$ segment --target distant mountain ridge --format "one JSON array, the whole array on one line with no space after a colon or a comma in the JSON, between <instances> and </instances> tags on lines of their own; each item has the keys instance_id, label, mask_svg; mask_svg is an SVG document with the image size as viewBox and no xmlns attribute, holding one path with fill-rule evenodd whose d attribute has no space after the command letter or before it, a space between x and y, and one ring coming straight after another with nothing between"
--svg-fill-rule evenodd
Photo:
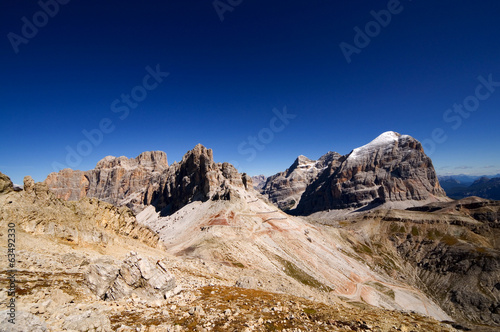
<instances>
[{"instance_id":1,"label":"distant mountain ridge","mask_svg":"<svg viewBox=\"0 0 500 332\"><path fill-rule=\"evenodd\" d=\"M456 175L438 175L438 180L439 178L440 183L444 183L443 188L444 189L445 189L446 183L452 183L457 182L465 186L471 185L473 182L481 178L486 177L491 179L494 178L500 178L500 174L492 175L474 175L458 174Z\"/></svg>"},{"instance_id":2,"label":"distant mountain ridge","mask_svg":"<svg viewBox=\"0 0 500 332\"><path fill-rule=\"evenodd\" d=\"M252 179L254 188L259 189L260 191L265 184L267 180L267 178L266 176L261 174L261 175L252 176Z\"/></svg>"},{"instance_id":3,"label":"distant mountain ridge","mask_svg":"<svg viewBox=\"0 0 500 332\"><path fill-rule=\"evenodd\" d=\"M265 195L282 210L291 210L297 206L303 193L310 184L333 162L342 156L335 152L328 152L317 160L312 160L302 155L298 157L290 167L284 171L268 177L260 192Z\"/></svg>"},{"instance_id":4,"label":"distant mountain ridge","mask_svg":"<svg viewBox=\"0 0 500 332\"><path fill-rule=\"evenodd\" d=\"M492 178L484 176L477 179L471 184L464 184L457 180L453 178L449 178L441 181L442 185L446 192L449 197L455 199L460 199L471 196L477 196L482 198L496 200L500 200L500 177L494 177Z\"/></svg>"}]
</instances>

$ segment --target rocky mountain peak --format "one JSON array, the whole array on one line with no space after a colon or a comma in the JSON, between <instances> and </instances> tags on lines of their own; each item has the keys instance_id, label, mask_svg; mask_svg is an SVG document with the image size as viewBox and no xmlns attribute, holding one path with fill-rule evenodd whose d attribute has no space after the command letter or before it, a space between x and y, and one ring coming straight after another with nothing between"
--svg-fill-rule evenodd
<instances>
[{"instance_id":1,"label":"rocky mountain peak","mask_svg":"<svg viewBox=\"0 0 500 332\"><path fill-rule=\"evenodd\" d=\"M393 131L389 131L383 133L369 143L353 150L347 157L350 163L362 162L366 161L366 158L372 158L379 154L392 154L394 149L400 149L405 148L418 150L418 151L423 153L422 145L412 137L407 135L402 135Z\"/></svg>"},{"instance_id":2,"label":"rocky mountain peak","mask_svg":"<svg viewBox=\"0 0 500 332\"><path fill-rule=\"evenodd\" d=\"M180 163L174 163L169 169L166 175L162 177L162 181L158 190L155 196L158 196L157 200L153 202L157 209L162 211L168 214L176 211L192 201L205 201L211 199L215 200L224 199L231 199L231 194L235 194L234 189L238 188L246 190L252 187L252 181L250 177L245 174L239 174L235 167L228 163L215 163L213 160L213 152L199 143L195 148L187 152Z\"/></svg>"},{"instance_id":3,"label":"rocky mountain peak","mask_svg":"<svg viewBox=\"0 0 500 332\"><path fill-rule=\"evenodd\" d=\"M294 162L290 167L288 170L288 174L290 174L296 169L300 167L301 168L309 168L316 162L302 155L299 155Z\"/></svg>"},{"instance_id":4,"label":"rocky mountain peak","mask_svg":"<svg viewBox=\"0 0 500 332\"><path fill-rule=\"evenodd\" d=\"M252 180L254 187L255 188L259 190L263 188L266 182L267 178L268 177L262 174L260 175L252 176Z\"/></svg>"},{"instance_id":5,"label":"rocky mountain peak","mask_svg":"<svg viewBox=\"0 0 500 332\"><path fill-rule=\"evenodd\" d=\"M342 156L335 152L329 152L316 160L312 160L302 155L301 154L287 170L269 177L262 189L262 193L268 196L268 198L280 208L284 210L290 210L297 206L302 194L311 183L332 163Z\"/></svg>"},{"instance_id":6,"label":"rocky mountain peak","mask_svg":"<svg viewBox=\"0 0 500 332\"><path fill-rule=\"evenodd\" d=\"M295 164L299 165L303 165L308 164L313 162L312 160L303 155L299 155L296 160L295 163Z\"/></svg>"},{"instance_id":7,"label":"rocky mountain peak","mask_svg":"<svg viewBox=\"0 0 500 332\"><path fill-rule=\"evenodd\" d=\"M329 151L318 159L317 163L317 167L320 168L324 168L329 166L332 162L333 161L335 161L342 157L339 153L331 151Z\"/></svg>"},{"instance_id":8,"label":"rocky mountain peak","mask_svg":"<svg viewBox=\"0 0 500 332\"><path fill-rule=\"evenodd\" d=\"M139 155L139 156L135 158L138 162L140 166L141 165L145 167L160 168L164 168L168 167L168 162L166 153L162 151L147 151L149 152L144 152Z\"/></svg>"},{"instance_id":9,"label":"rocky mountain peak","mask_svg":"<svg viewBox=\"0 0 500 332\"><path fill-rule=\"evenodd\" d=\"M269 177L261 192L280 208L289 209L295 208L294 212L298 214L308 214L319 211L334 209L355 208L369 205L375 206L390 202L412 202L416 204L423 204L430 200L439 200L446 199L446 194L440 186L430 158L426 156L420 142L412 137L392 131L383 133L367 144L353 150L348 154L343 156L331 151L320 157L317 161L313 161L303 156L299 156L287 171Z\"/></svg>"},{"instance_id":10,"label":"rocky mountain peak","mask_svg":"<svg viewBox=\"0 0 500 332\"><path fill-rule=\"evenodd\" d=\"M431 160L424 152L421 143L412 137L390 131L382 134L368 144L355 149L348 155L340 159L338 165L330 164L330 172L319 178L307 188L297 209L297 213L306 214L331 209L355 208L370 205L374 207L389 202L425 202L447 198L446 194L440 186Z\"/></svg>"},{"instance_id":11,"label":"rocky mountain peak","mask_svg":"<svg viewBox=\"0 0 500 332\"><path fill-rule=\"evenodd\" d=\"M189 151L184 155L180 164L182 169L188 174L199 171L202 172L208 172L214 167L213 154L212 150L207 148L200 144L197 144L193 149Z\"/></svg>"},{"instance_id":12,"label":"rocky mountain peak","mask_svg":"<svg viewBox=\"0 0 500 332\"><path fill-rule=\"evenodd\" d=\"M183 162L190 158L194 158L196 160L208 160L213 163L213 153L212 149L209 149L199 143L191 150L186 153L183 157Z\"/></svg>"}]
</instances>

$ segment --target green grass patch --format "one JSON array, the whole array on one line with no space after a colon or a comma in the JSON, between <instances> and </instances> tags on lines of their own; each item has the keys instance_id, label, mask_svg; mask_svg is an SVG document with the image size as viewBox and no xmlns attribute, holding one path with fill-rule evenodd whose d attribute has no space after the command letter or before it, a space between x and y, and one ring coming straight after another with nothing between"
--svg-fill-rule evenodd
<instances>
[{"instance_id":1,"label":"green grass patch","mask_svg":"<svg viewBox=\"0 0 500 332\"><path fill-rule=\"evenodd\" d=\"M374 282L370 281L365 284L371 287L372 287L381 293L386 295L392 299L393 300L395 300L395 295L394 290L378 282Z\"/></svg>"},{"instance_id":2,"label":"green grass patch","mask_svg":"<svg viewBox=\"0 0 500 332\"><path fill-rule=\"evenodd\" d=\"M281 256L276 256L276 259L283 265L285 274L293 278L304 285L308 286L324 291L329 292L333 290L330 287L325 285L314 278L298 267L293 263L280 257Z\"/></svg>"},{"instance_id":3,"label":"green grass patch","mask_svg":"<svg viewBox=\"0 0 500 332\"><path fill-rule=\"evenodd\" d=\"M309 308L305 308L303 309L304 313L305 313L309 315L312 315L316 313L317 311L315 309Z\"/></svg>"},{"instance_id":4,"label":"green grass patch","mask_svg":"<svg viewBox=\"0 0 500 332\"><path fill-rule=\"evenodd\" d=\"M400 228L399 227L396 223L391 223L390 228L390 230L391 234L398 233Z\"/></svg>"},{"instance_id":5,"label":"green grass patch","mask_svg":"<svg viewBox=\"0 0 500 332\"><path fill-rule=\"evenodd\" d=\"M361 244L359 248L362 253L373 254L373 253L372 249L368 246L363 244Z\"/></svg>"},{"instance_id":6,"label":"green grass patch","mask_svg":"<svg viewBox=\"0 0 500 332\"><path fill-rule=\"evenodd\" d=\"M432 230L428 230L426 238L430 240L437 240L442 238L444 234L439 231L435 229L430 229Z\"/></svg>"},{"instance_id":7,"label":"green grass patch","mask_svg":"<svg viewBox=\"0 0 500 332\"><path fill-rule=\"evenodd\" d=\"M452 236L447 234L448 235L443 236L442 241L444 243L449 246L452 246L458 243L459 241L456 237Z\"/></svg>"}]
</instances>

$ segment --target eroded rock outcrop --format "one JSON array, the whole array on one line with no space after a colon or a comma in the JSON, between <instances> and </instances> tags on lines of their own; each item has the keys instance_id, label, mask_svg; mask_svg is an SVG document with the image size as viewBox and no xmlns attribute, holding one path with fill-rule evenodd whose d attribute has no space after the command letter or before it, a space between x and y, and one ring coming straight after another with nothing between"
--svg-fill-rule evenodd
<instances>
[{"instance_id":1,"label":"eroded rock outcrop","mask_svg":"<svg viewBox=\"0 0 500 332\"><path fill-rule=\"evenodd\" d=\"M186 153L181 162L168 166L166 153L157 151L143 153L136 158L130 159L123 157L107 157L98 162L95 169L84 172L67 169L49 175L45 182L52 191L60 198L67 200L77 200L86 197L96 198L117 206L127 206L137 213L143 210L145 206L152 205L166 213L171 213L176 211L192 201L214 199L229 199L231 195L231 186L247 189L252 188L252 179L245 174L240 174L230 163L214 163L212 150L198 144L194 149Z\"/></svg>"},{"instance_id":2,"label":"eroded rock outcrop","mask_svg":"<svg viewBox=\"0 0 500 332\"><path fill-rule=\"evenodd\" d=\"M59 199L52 193L45 182L35 183L30 176L25 176L24 181L24 191L4 193L2 195L9 195L10 203L0 207L0 221L7 221L16 220L16 224L28 233L48 235L68 243L79 244L96 244L105 245L115 240L112 233L137 239L152 247L163 247L157 234L150 229L138 223L132 211L126 207L117 207L94 198L85 198L77 202L73 201L69 202Z\"/></svg>"},{"instance_id":3,"label":"eroded rock outcrop","mask_svg":"<svg viewBox=\"0 0 500 332\"><path fill-rule=\"evenodd\" d=\"M0 193L5 193L13 190L13 184L9 177L2 173L0 173Z\"/></svg>"},{"instance_id":4,"label":"eroded rock outcrop","mask_svg":"<svg viewBox=\"0 0 500 332\"><path fill-rule=\"evenodd\" d=\"M98 259L91 264L88 271L85 276L86 283L90 290L99 297L104 300L112 301L130 297L133 295L145 300L151 300L164 299L167 293L176 287L175 278L167 271L167 267L159 260L155 264L148 259L139 255L132 251L119 266L111 259L104 257Z\"/></svg>"},{"instance_id":5,"label":"eroded rock outcrop","mask_svg":"<svg viewBox=\"0 0 500 332\"><path fill-rule=\"evenodd\" d=\"M237 170L229 163L215 163L213 159L213 152L200 144L186 154L181 162L173 164L164 175L158 189L153 196L153 205L159 210L164 210L165 213L173 213L187 204L192 201L206 201L210 199L217 200L227 200L231 198L232 191L231 187L249 188L248 183L251 188L251 178L245 174L239 174Z\"/></svg>"},{"instance_id":6,"label":"eroded rock outcrop","mask_svg":"<svg viewBox=\"0 0 500 332\"><path fill-rule=\"evenodd\" d=\"M137 158L116 157L108 156L98 162L95 169L84 172L78 170L64 169L57 173L50 173L45 182L53 193L58 197L67 200L78 200L85 197L97 198L117 206L127 206L135 212L139 211L146 205L150 204L152 197L147 195L158 188L162 174L168 167L167 157L165 153L160 151L143 152Z\"/></svg>"},{"instance_id":7,"label":"eroded rock outcrop","mask_svg":"<svg viewBox=\"0 0 500 332\"><path fill-rule=\"evenodd\" d=\"M63 169L58 173L53 173L49 174L45 182L49 187L54 194L59 198L72 201L75 200L79 200L87 196L87 192L89 188L89 180L83 171L67 169Z\"/></svg>"}]
</instances>

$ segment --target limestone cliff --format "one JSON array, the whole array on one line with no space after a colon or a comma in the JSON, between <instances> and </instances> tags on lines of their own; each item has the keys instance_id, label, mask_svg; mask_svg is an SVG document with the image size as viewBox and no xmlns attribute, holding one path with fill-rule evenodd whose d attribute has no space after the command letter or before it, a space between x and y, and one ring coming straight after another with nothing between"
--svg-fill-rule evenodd
<instances>
[{"instance_id":1,"label":"limestone cliff","mask_svg":"<svg viewBox=\"0 0 500 332\"><path fill-rule=\"evenodd\" d=\"M51 191L59 198L66 200L78 200L84 197L95 198L112 204L116 206L126 206L137 212L151 202L151 197L147 194L158 187L162 173L168 168L167 155L163 152L159 151L143 152L137 158L116 157L108 156L98 162L95 169L84 172L76 170L65 169L57 173L50 173L45 182Z\"/></svg>"},{"instance_id":2,"label":"limestone cliff","mask_svg":"<svg viewBox=\"0 0 500 332\"><path fill-rule=\"evenodd\" d=\"M116 206L127 206L137 213L143 210L145 206L152 205L166 213L172 213L192 201L214 199L229 199L231 194L230 185L247 189L252 188L252 179L245 174L239 174L235 168L229 163L214 163L212 150L199 144L192 150L187 152L182 161L168 166L166 154L162 152L144 152L136 158L130 159L123 157L107 157L98 162L96 168L85 172L66 169L56 173L51 173L45 181L50 190L55 193L57 197L67 200L78 200L85 197L98 199Z\"/></svg>"},{"instance_id":3,"label":"limestone cliff","mask_svg":"<svg viewBox=\"0 0 500 332\"><path fill-rule=\"evenodd\" d=\"M403 135L393 132L386 132L368 144L354 150L347 155L335 158L321 174L311 183L307 186L294 213L306 215L323 210L368 207L373 207L392 202L423 202L420 205L433 200L446 200L446 194L440 186L431 160L425 153L420 142L407 135Z\"/></svg>"}]
</instances>

